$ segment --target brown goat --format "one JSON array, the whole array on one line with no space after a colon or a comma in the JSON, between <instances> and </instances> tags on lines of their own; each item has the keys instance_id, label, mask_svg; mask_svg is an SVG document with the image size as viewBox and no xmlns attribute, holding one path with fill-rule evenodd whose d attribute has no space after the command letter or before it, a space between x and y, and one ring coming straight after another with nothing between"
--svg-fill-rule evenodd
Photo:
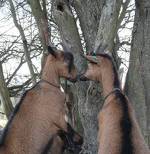
<instances>
[{"instance_id":1,"label":"brown goat","mask_svg":"<svg viewBox=\"0 0 150 154\"><path fill-rule=\"evenodd\" d=\"M98 137L99 147L98 154L150 154L150 152L147 145L146 145L135 116L135 114L132 106L128 99L123 93L120 87L120 83L118 77L117 72L115 68L112 60L110 56L106 54L99 54L95 56L85 56L85 57L89 62L88 67L84 74L81 75L80 78L81 81L92 80L101 82L103 88L104 102L103 106L99 114L98 118L99 130Z\"/></svg>"},{"instance_id":2,"label":"brown goat","mask_svg":"<svg viewBox=\"0 0 150 154\"><path fill-rule=\"evenodd\" d=\"M82 144L82 140L81 136L74 131L71 127L65 120L65 95L60 89L60 77L63 77L73 81L75 80L77 72L75 67L73 63L73 55L70 53L60 51L56 52L50 47L48 49L50 53L47 57L45 65L42 74L41 81L34 86L34 87L27 91L25 93L16 107L13 114L8 123L4 131L3 136L1 140L0 147L0 154L45 154L49 153L54 154L62 154L64 149L67 148L75 153L79 153L79 150Z\"/></svg>"}]
</instances>

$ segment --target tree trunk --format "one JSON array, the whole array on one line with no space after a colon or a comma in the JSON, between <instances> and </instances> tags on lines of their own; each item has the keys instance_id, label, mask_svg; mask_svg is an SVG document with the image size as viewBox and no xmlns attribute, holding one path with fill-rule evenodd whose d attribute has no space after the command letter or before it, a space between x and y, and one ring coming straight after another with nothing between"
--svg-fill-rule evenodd
<instances>
[{"instance_id":1,"label":"tree trunk","mask_svg":"<svg viewBox=\"0 0 150 154\"><path fill-rule=\"evenodd\" d=\"M50 43L51 46L50 38L51 37L50 35L50 31L48 27L47 11L46 10L46 0L42 0L42 5L41 5L39 0L27 0L27 2L28 2L30 6L34 17L36 21L38 27L41 40L43 48L45 53L47 52L47 47Z\"/></svg>"},{"instance_id":2,"label":"tree trunk","mask_svg":"<svg viewBox=\"0 0 150 154\"><path fill-rule=\"evenodd\" d=\"M2 105L2 106L7 117L8 118L13 110L12 102L11 102L8 89L7 88L4 78L2 66L1 61L0 63L0 98Z\"/></svg>"},{"instance_id":3,"label":"tree trunk","mask_svg":"<svg viewBox=\"0 0 150 154\"><path fill-rule=\"evenodd\" d=\"M80 55L80 54L82 51L81 41L80 38L77 28L75 20L69 7L68 8L68 3L64 3L64 1L53 0L53 14L55 18L57 24L59 28L60 33L65 51L69 51L73 53L75 58L75 62L77 67L80 72L85 68L85 64L84 60ZM84 130L84 140L86 141L85 148L87 151L90 144L91 146L90 152L91 151L93 152L91 153L96 153L97 147L97 142L96 137L97 131L97 127L95 127L93 123L96 122L96 117L94 121L92 118L92 113L93 115L94 110L91 108L90 108L93 112L89 112L88 109L89 109L86 105L86 93L88 86L88 84L84 83L79 83L75 85L77 85L77 89L75 93L77 94L78 98L78 104L79 112L82 123Z\"/></svg>"},{"instance_id":4,"label":"tree trunk","mask_svg":"<svg viewBox=\"0 0 150 154\"><path fill-rule=\"evenodd\" d=\"M47 50L48 45L53 46L53 44L51 42L51 35L50 28L48 26L47 9L46 11L46 0L42 0L40 4L40 0L27 0L27 1L31 8L32 12L37 24L39 30L39 34L43 49L43 55L41 61L41 68L43 68L45 60L45 58L47 55L48 50Z\"/></svg>"},{"instance_id":5,"label":"tree trunk","mask_svg":"<svg viewBox=\"0 0 150 154\"><path fill-rule=\"evenodd\" d=\"M122 0L106 0L104 5L103 6L102 14L100 19L99 26L96 39L95 42L95 47L94 51L97 52L102 52L106 49L111 52L113 52L114 46L114 39L118 30L118 26L119 16Z\"/></svg>"},{"instance_id":6,"label":"tree trunk","mask_svg":"<svg viewBox=\"0 0 150 154\"><path fill-rule=\"evenodd\" d=\"M53 0L52 3L53 7L52 9L54 17L59 29L65 51L69 51L73 53L75 58L75 63L77 67L80 72L86 68L85 63L80 54L83 50L81 45L81 41L75 20L71 10L70 5L74 6L80 21L80 25L83 32L84 39L86 42L86 46L87 50L93 51L96 35L98 40L100 40L99 35L97 37L97 31L102 34L101 30L104 30L106 34L104 35L108 38L111 34L111 43L114 42L114 38L117 31L117 22L119 14L121 3L122 2L113 0L113 6L109 0L104 3L103 5L102 1L89 1L91 0L85 1L86 0L80 1L74 1L72 5L68 1L62 0ZM82 124L84 131L84 147L83 153L89 154L88 153L93 154L97 153L97 132L98 128L97 121L97 116L100 109L102 103L101 90L99 87L99 85L92 82L88 83L81 83L81 82L77 84L77 89L76 93L78 97L78 107ZM110 21L108 26L106 30L105 27L101 26L108 25L108 19L112 19L116 22ZM107 14L107 20L102 20L100 17L102 9L103 17L105 19ZM109 45L110 39L104 39L106 43ZM109 11L103 11L111 4ZM99 20L101 20L105 23L99 25ZM114 9L118 8L117 11ZM112 23L114 25L111 27ZM108 28L110 30L107 32Z\"/></svg>"},{"instance_id":7,"label":"tree trunk","mask_svg":"<svg viewBox=\"0 0 150 154\"><path fill-rule=\"evenodd\" d=\"M101 11L103 7L105 0L77 0L75 2L74 0L72 5L75 9L78 16L80 22L80 26L82 30L84 39L85 39L86 44L86 48L89 52L93 51L95 43L95 39L97 34L99 22L101 17Z\"/></svg>"},{"instance_id":8,"label":"tree trunk","mask_svg":"<svg viewBox=\"0 0 150 154\"><path fill-rule=\"evenodd\" d=\"M150 92L149 94L150 88L150 51L150 21L150 1L146 0L142 0L142 1L137 0L136 3L136 10L134 27L133 32L133 36L131 52L130 59L130 65L129 70L127 76L126 86L125 88L128 96L134 106L139 123L146 140L149 144L150 147L150 102L149 104L150 96Z\"/></svg>"}]
</instances>

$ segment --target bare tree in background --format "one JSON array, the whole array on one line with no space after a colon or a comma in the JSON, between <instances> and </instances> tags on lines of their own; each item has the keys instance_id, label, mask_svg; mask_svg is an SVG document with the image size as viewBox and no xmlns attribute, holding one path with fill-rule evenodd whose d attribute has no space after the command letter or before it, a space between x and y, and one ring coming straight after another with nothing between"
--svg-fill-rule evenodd
<instances>
[{"instance_id":1,"label":"bare tree in background","mask_svg":"<svg viewBox=\"0 0 150 154\"><path fill-rule=\"evenodd\" d=\"M18 23L21 23L20 19L17 19L16 15L18 10L18 7L24 9L23 7L27 4L23 3L18 3L17 6L17 12L13 4L11 0L11 3L12 7L11 12L14 16L14 21L16 25L20 29L21 35L17 36L17 32L12 34L7 32L7 26L5 31L0 31L0 37L1 35L0 42L0 60L1 64L0 75L0 100L3 112L8 118L9 116L13 110L13 106L10 97L17 97L27 88L31 86L31 83L35 83L35 77L39 76L38 75L38 72L36 67L31 63L31 60L36 57L37 58L41 53L41 46L39 43L38 39L38 35L33 32L33 35L30 31L30 34L26 36L25 35L25 31L21 25ZM18 74L19 71L22 67L29 59L29 65L27 65L32 67L31 70L33 70L33 66L37 73L33 72L32 72L31 76L25 75L25 77L22 76ZM6 22L10 20L12 16L8 14L8 16L6 16L0 19L2 23L3 22ZM5 68L7 68L7 63L10 63L9 61L12 61L12 68L11 70L7 69L5 71ZM36 29L33 24L28 23L28 27L30 30L30 26L34 27L34 32ZM3 7L6 7L6 9L9 13L9 9L7 7L8 2L7 4L6 2ZM27 39L28 39L28 45L27 42L22 40ZM32 15L26 10L30 16ZM13 61L18 61L18 62L14 63ZM28 80L24 81L26 77L27 79ZM32 76L32 75L34 76L34 81ZM24 78L22 81L20 79ZM30 50L27 49L30 47ZM21 14L22 16L25 14ZM25 29L27 29L26 26ZM21 49L24 48L24 50ZM9 64L8 65L9 68Z\"/></svg>"},{"instance_id":2,"label":"bare tree in background","mask_svg":"<svg viewBox=\"0 0 150 154\"><path fill-rule=\"evenodd\" d=\"M28 66L32 79L33 86L36 82L36 79L34 71L32 64L31 58L30 57L30 53L28 47L27 40L23 29L21 25L21 24L18 23L18 20L16 14L14 5L12 0L9 0L10 8L13 20L16 27L18 29L21 36L22 41L23 45L23 47L26 59Z\"/></svg>"}]
</instances>

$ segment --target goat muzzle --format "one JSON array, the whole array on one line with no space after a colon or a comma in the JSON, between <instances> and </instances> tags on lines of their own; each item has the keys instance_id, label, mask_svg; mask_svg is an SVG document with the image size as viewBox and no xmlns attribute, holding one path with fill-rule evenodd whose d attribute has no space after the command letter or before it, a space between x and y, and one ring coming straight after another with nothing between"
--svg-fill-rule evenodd
<instances>
[{"instance_id":1,"label":"goat muzzle","mask_svg":"<svg viewBox=\"0 0 150 154\"><path fill-rule=\"evenodd\" d=\"M75 79L71 78L65 78L71 82L75 83L77 81L76 77Z\"/></svg>"},{"instance_id":2,"label":"goat muzzle","mask_svg":"<svg viewBox=\"0 0 150 154\"><path fill-rule=\"evenodd\" d=\"M70 74L66 79L70 81L71 82L75 83L77 80L76 76L74 79Z\"/></svg>"}]
</instances>

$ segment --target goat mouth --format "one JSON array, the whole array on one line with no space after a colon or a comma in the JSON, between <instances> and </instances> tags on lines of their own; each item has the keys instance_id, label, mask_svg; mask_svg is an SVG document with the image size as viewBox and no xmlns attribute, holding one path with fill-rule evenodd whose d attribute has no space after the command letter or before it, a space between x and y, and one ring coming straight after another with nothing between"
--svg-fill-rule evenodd
<instances>
[{"instance_id":1,"label":"goat mouth","mask_svg":"<svg viewBox=\"0 0 150 154\"><path fill-rule=\"evenodd\" d=\"M68 80L73 83L75 83L77 80L77 78L72 79L74 78L65 78Z\"/></svg>"}]
</instances>

